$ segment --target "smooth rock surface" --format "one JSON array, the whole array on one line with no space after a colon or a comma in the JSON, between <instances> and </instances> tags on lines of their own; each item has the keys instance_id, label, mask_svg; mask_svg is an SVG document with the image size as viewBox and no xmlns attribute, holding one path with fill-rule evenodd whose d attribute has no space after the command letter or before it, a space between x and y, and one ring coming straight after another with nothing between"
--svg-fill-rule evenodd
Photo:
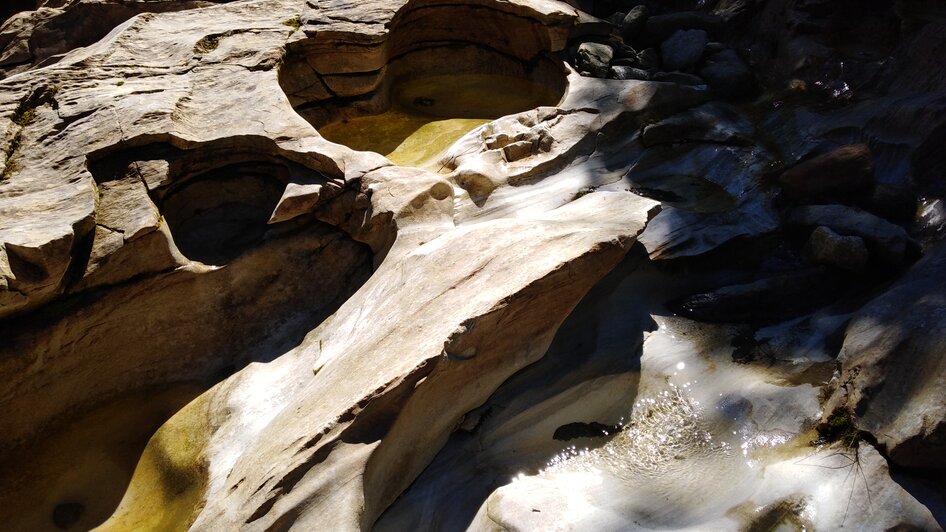
<instances>
[{"instance_id":1,"label":"smooth rock surface","mask_svg":"<svg viewBox=\"0 0 946 532\"><path fill-rule=\"evenodd\" d=\"M711 102L645 127L642 133L644 145L650 146L659 144L683 142L711 142L744 146L753 144L754 127L750 121L733 108L717 102Z\"/></svg>"},{"instance_id":2,"label":"smooth rock surface","mask_svg":"<svg viewBox=\"0 0 946 532\"><path fill-rule=\"evenodd\" d=\"M942 259L946 77L940 57L944 11L924 2L873 3L868 8L823 0L563 2L557 0L381 1L236 0L229 2L53 0L0 8L0 348L0 518L6 529L195 530L744 529L940 529L946 521L942 481ZM840 146L857 146L857 186L793 195L778 181ZM695 36L701 46L668 46ZM822 186L812 170L804 186Z\"/></svg>"}]
</instances>

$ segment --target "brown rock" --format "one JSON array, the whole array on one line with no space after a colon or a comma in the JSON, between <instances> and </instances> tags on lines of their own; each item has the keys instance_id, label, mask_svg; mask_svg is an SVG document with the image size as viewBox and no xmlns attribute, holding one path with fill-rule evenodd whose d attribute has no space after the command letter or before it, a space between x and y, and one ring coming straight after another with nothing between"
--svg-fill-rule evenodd
<instances>
[{"instance_id":1,"label":"brown rock","mask_svg":"<svg viewBox=\"0 0 946 532\"><path fill-rule=\"evenodd\" d=\"M846 145L798 164L780 175L779 181L788 194L796 198L822 200L840 200L849 199L867 191L872 187L874 167L871 153L869 147L863 144Z\"/></svg>"}]
</instances>

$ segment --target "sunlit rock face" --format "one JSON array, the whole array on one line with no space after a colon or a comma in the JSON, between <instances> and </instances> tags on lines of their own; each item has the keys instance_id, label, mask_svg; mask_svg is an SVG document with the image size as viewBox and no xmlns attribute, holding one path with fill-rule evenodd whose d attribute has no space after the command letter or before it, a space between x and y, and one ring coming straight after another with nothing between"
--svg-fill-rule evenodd
<instances>
[{"instance_id":1,"label":"sunlit rock face","mask_svg":"<svg viewBox=\"0 0 946 532\"><path fill-rule=\"evenodd\" d=\"M0 522L9 530L852 530L941 529L946 520L944 461L943 269L946 67L939 58L946 10L934 2L741 1L599 2L544 0L309 2L298 0L68 2L13 3L0 9L0 400Z\"/></svg>"}]
</instances>

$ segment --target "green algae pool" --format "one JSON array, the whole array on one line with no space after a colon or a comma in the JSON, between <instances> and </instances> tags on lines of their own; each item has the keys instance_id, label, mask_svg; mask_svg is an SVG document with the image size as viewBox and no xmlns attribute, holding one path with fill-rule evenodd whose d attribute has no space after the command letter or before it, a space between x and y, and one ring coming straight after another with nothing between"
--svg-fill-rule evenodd
<instances>
[{"instance_id":1,"label":"green algae pool","mask_svg":"<svg viewBox=\"0 0 946 532\"><path fill-rule=\"evenodd\" d=\"M517 77L477 74L435 76L408 80L394 84L392 98L392 107L384 113L334 122L323 126L319 131L327 139L359 151L372 151L383 154L397 165L423 167L435 163L440 155L464 135L479 126L503 116L539 107L556 105L562 97L548 87Z\"/></svg>"},{"instance_id":2,"label":"green algae pool","mask_svg":"<svg viewBox=\"0 0 946 532\"><path fill-rule=\"evenodd\" d=\"M0 483L0 523L4 524L4 530L51 531L64 529L88 530L105 521L115 510L126 493L146 444L161 424L194 399L205 387L185 383L164 389L132 393L117 397L63 423L47 428L36 441L14 450L0 462L6 476ZM197 501L193 496L181 504L177 516L185 527ZM180 482L183 490L195 485L199 491L199 482ZM149 484L155 492L163 483L152 480ZM124 530L148 530L141 526L133 526Z\"/></svg>"}]
</instances>

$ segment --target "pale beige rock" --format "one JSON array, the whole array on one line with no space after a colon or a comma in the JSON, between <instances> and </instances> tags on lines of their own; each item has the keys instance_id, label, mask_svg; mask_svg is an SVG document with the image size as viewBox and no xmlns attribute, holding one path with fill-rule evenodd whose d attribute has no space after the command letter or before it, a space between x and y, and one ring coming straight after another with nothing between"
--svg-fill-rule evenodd
<instances>
[{"instance_id":1,"label":"pale beige rock","mask_svg":"<svg viewBox=\"0 0 946 532\"><path fill-rule=\"evenodd\" d=\"M289 183L285 190L268 222L269 223L276 223L292 219L300 215L314 211L319 201L323 184L303 184Z\"/></svg>"},{"instance_id":2,"label":"pale beige rock","mask_svg":"<svg viewBox=\"0 0 946 532\"><path fill-rule=\"evenodd\" d=\"M315 364L316 374L280 406L271 405L273 418L233 464L221 455L219 466L211 456L211 487L220 484L219 496L212 492L195 526L224 523L244 523L263 528L289 514L309 526L356 528L372 521L427 463L463 414L484 400L505 378L542 355L557 325L590 285L583 280L597 278L619 259L645 221L652 202L625 193L593 194L538 218L487 222L451 231L420 246L408 241L411 251L398 252L397 244L370 281L288 358L296 359L294 372L312 373L300 364ZM344 516L305 511L323 504L350 504L364 509ZM292 463L273 471L257 466L290 449ZM228 424L246 425L232 404L233 417L215 431L228 434ZM339 457L333 472L317 465L325 454ZM588 220L588 212L608 212L609 224ZM272 392L235 389L228 393L246 402L246 394ZM341 489L332 478L340 474L350 475L351 482ZM246 501L236 513L227 501L235 495ZM358 442L378 448L364 448L365 455L342 442ZM460 256L458 249L479 249L477 257ZM471 374L477 375L475 386L460 386ZM370 314L374 325L366 330L362 316ZM314 390L334 390L327 398ZM441 399L451 389L449 405ZM292 492L279 487L293 482ZM393 419L391 408L402 412ZM366 379L350 379L356 373Z\"/></svg>"},{"instance_id":3,"label":"pale beige rock","mask_svg":"<svg viewBox=\"0 0 946 532\"><path fill-rule=\"evenodd\" d=\"M648 117L674 113L702 102L706 96L704 91L676 84L592 79L569 72L569 89L557 108L545 107L501 118L469 133L450 148L440 160L441 171L465 191L458 199L458 222L486 217L516 216L525 209L548 210L573 199L576 191L588 186L602 186L621 182L623 171L601 171L602 161L611 158L620 158L627 146L621 142L601 141L604 132L617 123L642 125Z\"/></svg>"},{"instance_id":4,"label":"pale beige rock","mask_svg":"<svg viewBox=\"0 0 946 532\"><path fill-rule=\"evenodd\" d=\"M280 239L284 225L314 214L373 246L383 274L321 329L330 333L314 353L311 342L303 343L303 376L321 367L316 388L341 386L330 403L310 402L284 380L273 382L288 401L316 409L308 415L338 432L358 431L336 417L367 397L381 404L418 378L438 364L448 368L428 377L405 408L424 410L439 402L440 393L466 380L470 365L490 370L432 426L413 414L391 428L390 438L349 453L342 444L330 458L368 482L368 492L333 490L334 496L371 504L362 518L372 520L425 465L456 420L517 369L540 356L555 327L586 289L621 257L645 222L653 202L625 193L602 194L527 220L496 221L465 230L454 229L454 185L443 177L417 170L387 168L384 158L327 143L290 108L275 70L289 41L305 38L284 24L294 16L295 2L273 1L162 15L144 14L127 21L100 42L68 54L48 69L23 72L0 83L23 90L4 93L3 109L33 105L30 94L52 95L35 105L37 119L23 128L22 166L0 187L6 315L21 313L68 291L72 307L31 322L11 338L4 366L3 406L24 413L3 423L4 447L26 440L42 426L125 391L166 385L175 380L206 380L230 363L275 356L279 343L259 338L280 338L336 304L364 277L365 253L338 232L323 227L304 238ZM270 160L292 172L297 164L329 181L315 185L291 177L271 217L273 239L218 268L191 262L177 251L175 232L162 218L167 200L191 180L230 165L260 164ZM504 17L529 21L540 33L526 36L533 44L516 48L529 56L563 45L574 10L556 2L535 3L484 3ZM264 434L249 432L240 440L238 469L266 484L273 482L258 460L276 449L249 451ZM364 462L402 451L424 428L427 440L402 467L370 467ZM212 489L206 496L206 514L230 523L247 518L226 510L234 496ZM364 24L331 19L338 36L361 35L396 12L387 6ZM301 427L287 414L261 430L286 438ZM302 497L317 500L322 492L314 485L280 502L264 523ZM347 334L365 312L378 314L381 326L352 337ZM498 318L520 324L503 337L468 331L481 321L480 331L492 330ZM460 348L456 362L437 362L461 343L481 343L475 356ZM90 257L73 281L64 273L82 252ZM274 327L245 313L288 317ZM588 211L610 213L613 222L603 225L588 217ZM460 258L455 249L483 249L476 260ZM335 524L353 523L359 512L339 514ZM263 511L265 501L247 501L243 511ZM161 314L140 322L131 317L161 308ZM351 375L382 368L385 372L352 381ZM50 274L41 279L27 275L39 267ZM396 46L411 47L410 41L440 36L414 36ZM297 515L300 524L326 514ZM222 461L208 450L212 471ZM371 353L385 353L390 364L376 360ZM98 289L95 301L84 298L90 288ZM301 317L296 310L305 299L308 307ZM153 342L173 331L173 340ZM318 38L332 35L321 25ZM95 389L80 385L94 379Z\"/></svg>"}]
</instances>

